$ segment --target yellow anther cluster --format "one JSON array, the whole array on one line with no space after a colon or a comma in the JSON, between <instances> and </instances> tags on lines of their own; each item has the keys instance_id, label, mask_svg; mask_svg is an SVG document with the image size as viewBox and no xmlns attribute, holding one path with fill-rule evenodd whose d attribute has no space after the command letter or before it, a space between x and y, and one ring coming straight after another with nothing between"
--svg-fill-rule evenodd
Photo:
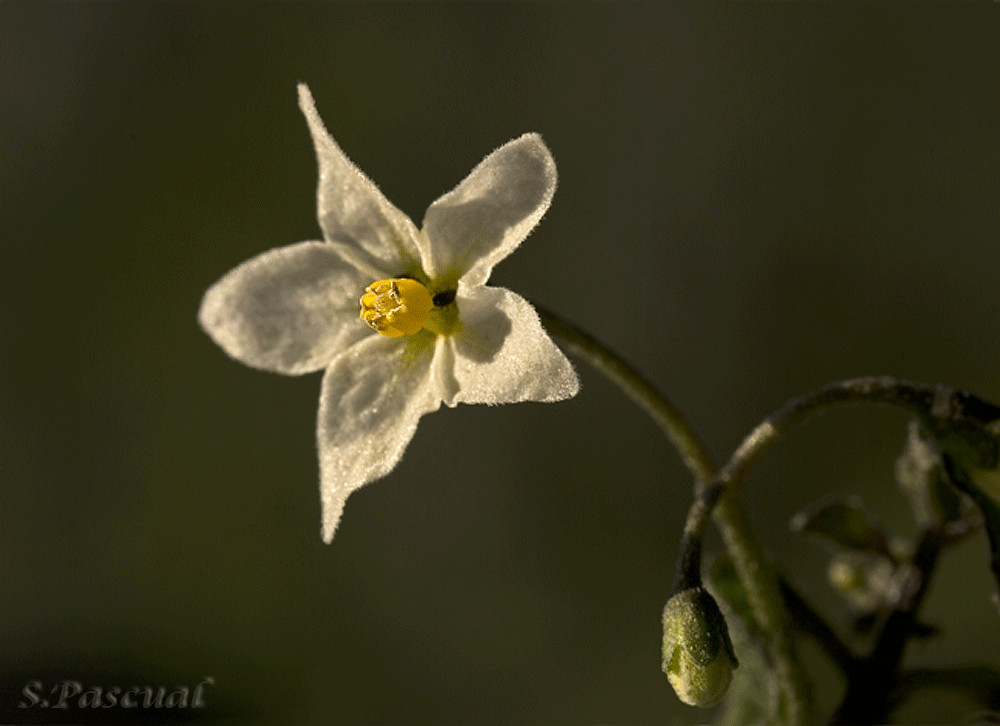
<instances>
[{"instance_id":1,"label":"yellow anther cluster","mask_svg":"<svg viewBox=\"0 0 1000 726\"><path fill-rule=\"evenodd\" d=\"M394 278L374 282L368 286L360 300L360 317L368 325L382 335L389 337L399 337L416 333L427 323L430 311L434 306L432 298L426 287L416 280L405 278Z\"/></svg>"}]
</instances>

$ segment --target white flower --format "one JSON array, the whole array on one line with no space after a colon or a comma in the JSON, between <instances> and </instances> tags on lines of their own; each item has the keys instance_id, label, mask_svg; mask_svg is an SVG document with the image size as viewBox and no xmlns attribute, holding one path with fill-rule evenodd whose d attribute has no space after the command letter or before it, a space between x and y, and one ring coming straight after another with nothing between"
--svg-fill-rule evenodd
<instances>
[{"instance_id":1,"label":"white flower","mask_svg":"<svg viewBox=\"0 0 1000 726\"><path fill-rule=\"evenodd\" d=\"M430 205L419 231L344 154L325 129L307 86L299 85L299 101L313 138L319 162L318 217L325 242L303 242L265 252L233 269L206 292L199 314L200 325L230 356L252 367L293 375L325 369L319 405L318 434L324 541L331 542L350 492L389 473L399 461L422 416L448 404L563 400L578 392L578 380L567 359L546 335L531 304L507 289L484 286L493 267L519 245L549 207L556 185L556 165L538 134L525 134L490 154L456 188Z\"/></svg>"}]
</instances>

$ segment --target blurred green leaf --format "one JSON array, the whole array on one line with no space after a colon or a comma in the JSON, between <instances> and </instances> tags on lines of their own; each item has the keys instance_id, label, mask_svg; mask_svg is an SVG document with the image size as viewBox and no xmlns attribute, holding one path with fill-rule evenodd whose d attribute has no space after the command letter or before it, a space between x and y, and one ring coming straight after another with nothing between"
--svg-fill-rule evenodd
<instances>
[{"instance_id":1,"label":"blurred green leaf","mask_svg":"<svg viewBox=\"0 0 1000 726\"><path fill-rule=\"evenodd\" d=\"M1000 421L994 420L985 421L969 415L957 420L943 417L923 416L921 421L940 446L942 452L971 467L993 469L1000 465L1000 431L996 428ZM977 399L982 406L993 406Z\"/></svg>"},{"instance_id":2,"label":"blurred green leaf","mask_svg":"<svg viewBox=\"0 0 1000 726\"><path fill-rule=\"evenodd\" d=\"M953 483L973 500L983 515L991 553L990 567L998 586L998 592L994 593L994 602L1000 610L1000 407L965 393L960 410L963 416L957 420L946 418L924 417L924 423L940 446L944 469Z\"/></svg>"},{"instance_id":3,"label":"blurred green leaf","mask_svg":"<svg viewBox=\"0 0 1000 726\"><path fill-rule=\"evenodd\" d=\"M963 468L961 464L948 457L949 465L956 483L968 493L983 514L985 527L987 531L991 554L990 567L998 586L998 592L994 594L994 602L1000 611L1000 468L985 469L972 467Z\"/></svg>"},{"instance_id":4,"label":"blurred green leaf","mask_svg":"<svg viewBox=\"0 0 1000 726\"><path fill-rule=\"evenodd\" d=\"M717 722L718 726L747 726L751 724L767 726L777 726L781 722L779 714L779 698L775 678L766 661L755 637L747 627L747 621L731 612L728 607L729 599L720 591L716 591L722 602L733 646L740 660L740 666L735 672ZM742 591L742 585L736 580L736 586ZM743 592L743 601L747 597Z\"/></svg>"},{"instance_id":5,"label":"blurred green leaf","mask_svg":"<svg viewBox=\"0 0 1000 726\"><path fill-rule=\"evenodd\" d=\"M751 724L776 725L780 723L780 702L774 674L769 667L761 646L761 629L753 614L747 593L738 577L729 555L721 554L712 561L707 573L710 587L724 613L733 647L741 666L735 671L717 723L721 726L744 726Z\"/></svg>"},{"instance_id":6,"label":"blurred green leaf","mask_svg":"<svg viewBox=\"0 0 1000 726\"><path fill-rule=\"evenodd\" d=\"M881 555L889 559L893 559L889 546L889 538L883 528L864 510L860 499L853 497L842 500L821 502L795 515L790 522L791 529L799 533L812 535L845 549Z\"/></svg>"}]
</instances>

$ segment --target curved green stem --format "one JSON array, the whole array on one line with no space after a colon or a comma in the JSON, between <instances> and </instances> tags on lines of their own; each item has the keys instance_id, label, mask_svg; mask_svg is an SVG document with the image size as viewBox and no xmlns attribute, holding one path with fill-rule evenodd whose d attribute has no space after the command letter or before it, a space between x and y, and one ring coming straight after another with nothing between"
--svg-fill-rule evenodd
<instances>
[{"instance_id":1,"label":"curved green stem","mask_svg":"<svg viewBox=\"0 0 1000 726\"><path fill-rule=\"evenodd\" d=\"M770 665L774 672L778 698L778 721L783 724L804 724L814 719L811 710L812 695L809 681L798 657L795 639L794 623L784 601L776 571L767 561L759 543L752 535L744 512L735 494L727 493L720 497L713 511L713 518L722 536L736 572L745 590L754 616L762 632Z\"/></svg>"},{"instance_id":2,"label":"curved green stem","mask_svg":"<svg viewBox=\"0 0 1000 726\"><path fill-rule=\"evenodd\" d=\"M744 474L766 448L790 430L817 414L839 405L869 403L900 407L917 413L939 436L950 436L964 425L968 427L965 445L978 448L977 455L986 460L989 465L996 466L999 452L993 437L978 438L983 424L1000 418L1000 408L968 393L948 386L918 383L883 376L851 379L832 383L804 396L791 400L761 422L744 440L714 478L700 491L700 496L710 502L739 489ZM712 508L710 504L696 525L703 527Z\"/></svg>"},{"instance_id":3,"label":"curved green stem","mask_svg":"<svg viewBox=\"0 0 1000 726\"><path fill-rule=\"evenodd\" d=\"M606 377L654 420L677 450L684 463L694 476L697 486L702 487L715 476L716 467L702 442L679 409L626 361L589 334L540 305L533 303L545 328L564 341L569 349L583 358Z\"/></svg>"},{"instance_id":4,"label":"curved green stem","mask_svg":"<svg viewBox=\"0 0 1000 726\"><path fill-rule=\"evenodd\" d=\"M776 575L750 532L749 526L736 498L727 496L716 502L709 484L716 478L716 468L704 445L677 407L627 362L590 335L537 303L536 309L544 326L553 334L562 339L570 350L584 359L604 375L647 413L660 427L677 450L695 480L697 514L692 510L685 527L677 585L700 583L700 541L705 519L714 509L714 517L746 593L755 617L764 630L768 660L774 668L781 706L781 721L790 725L808 721L811 695L807 679L796 652L792 622L784 604ZM715 495L722 494L722 487L715 487Z\"/></svg>"},{"instance_id":5,"label":"curved green stem","mask_svg":"<svg viewBox=\"0 0 1000 726\"><path fill-rule=\"evenodd\" d=\"M964 406L974 397L946 386L916 383L883 376L851 379L832 383L802 397L791 400L760 423L744 440L729 460L719 472L716 481L727 487L738 486L744 473L764 449L790 430L818 413L839 405L869 403L902 407L926 416L954 419L964 415Z\"/></svg>"},{"instance_id":6,"label":"curved green stem","mask_svg":"<svg viewBox=\"0 0 1000 726\"><path fill-rule=\"evenodd\" d=\"M945 446L958 446L985 466L996 467L1000 452L995 437L983 431L985 426L1000 419L1000 408L968 393L950 387L901 381L890 377L867 377L833 383L803 397L794 399L765 419L747 436L715 478L699 491L685 530L698 534L703 529L713 508L716 519L733 516L724 509L739 490L744 474L761 453L785 433L814 415L837 405L867 403L896 406L915 412ZM939 545L936 533L927 540L926 548L929 553L919 564L923 576L921 594L894 610L872 655L862 662L869 667L860 679L854 678L843 708L853 722L870 705L873 689L884 691L897 669ZM835 651L834 656L845 664L851 664L847 651ZM771 629L781 637L786 633L783 628L762 623L765 629ZM760 585L760 580L774 577L769 573L749 583ZM688 567L697 567L697 563L689 563Z\"/></svg>"}]
</instances>

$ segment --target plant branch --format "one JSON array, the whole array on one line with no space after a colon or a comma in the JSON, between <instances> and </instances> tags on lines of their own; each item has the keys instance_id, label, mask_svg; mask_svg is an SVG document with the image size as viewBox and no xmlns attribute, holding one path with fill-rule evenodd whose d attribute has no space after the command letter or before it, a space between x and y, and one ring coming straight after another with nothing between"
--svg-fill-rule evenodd
<instances>
[{"instance_id":1,"label":"plant branch","mask_svg":"<svg viewBox=\"0 0 1000 726\"><path fill-rule=\"evenodd\" d=\"M844 643L840 637L828 623L788 581L781 577L778 583L796 628L814 638L831 660L845 675L850 673L855 666L858 658Z\"/></svg>"},{"instance_id":2,"label":"plant branch","mask_svg":"<svg viewBox=\"0 0 1000 726\"><path fill-rule=\"evenodd\" d=\"M834 406L868 403L901 407L915 412L930 426L934 435L954 438L954 431L960 431L969 438L964 441L986 465L997 466L1000 449L995 439L982 433L983 425L1000 419L1000 408L968 393L948 386L916 383L884 376L851 379L832 383L802 397L793 399L766 418L747 436L714 478L696 491L697 500L692 506L686 530L700 533L717 502L727 501L731 493L738 491L746 472L765 449L794 427ZM1000 559L996 571L1000 582Z\"/></svg>"},{"instance_id":3,"label":"plant branch","mask_svg":"<svg viewBox=\"0 0 1000 726\"><path fill-rule=\"evenodd\" d=\"M682 541L682 551L675 586L700 584L701 539L708 513L712 512L748 597L753 614L765 634L768 660L773 664L781 706L780 721L788 724L803 723L809 719L811 694L806 677L795 648L793 627L780 593L774 572L751 533L745 517L735 497L718 498L723 492L722 486L709 486L716 475L716 468L699 437L675 405L627 362L596 339L543 306L534 304L543 324L553 334L562 339L570 350L584 359L605 376L646 412L662 429L694 476L696 501L686 524Z\"/></svg>"},{"instance_id":4,"label":"plant branch","mask_svg":"<svg viewBox=\"0 0 1000 726\"><path fill-rule=\"evenodd\" d=\"M679 409L642 375L622 358L591 335L544 307L533 303L545 328L550 332L563 340L571 351L583 358L615 385L631 400L647 413L660 428L675 447L685 465L692 473L699 488L714 477L717 468L707 450Z\"/></svg>"},{"instance_id":5,"label":"plant branch","mask_svg":"<svg viewBox=\"0 0 1000 726\"><path fill-rule=\"evenodd\" d=\"M745 472L765 448L776 441L783 434L817 414L839 405L870 403L900 407L917 413L926 421L944 421L953 425L971 421L981 425L1000 417L1000 408L966 392L945 385L916 383L883 376L851 379L832 383L802 397L793 399L766 418L748 435L720 471L715 481L725 487L738 486Z\"/></svg>"},{"instance_id":6,"label":"plant branch","mask_svg":"<svg viewBox=\"0 0 1000 726\"><path fill-rule=\"evenodd\" d=\"M907 641L916 628L917 614L929 587L941 550L943 540L939 528L929 528L920 534L912 560L904 566L891 608L885 618L875 646L870 655L857 663L850 673L846 692L833 719L834 723L854 723L884 720L898 700L893 695L898 689L898 673Z\"/></svg>"},{"instance_id":7,"label":"plant branch","mask_svg":"<svg viewBox=\"0 0 1000 726\"><path fill-rule=\"evenodd\" d=\"M1000 408L967 393L946 386L915 383L887 377L866 377L836 382L789 402L765 419L747 436L715 478L696 491L696 499L691 508L685 532L701 532L714 506L716 520L732 524L740 519L727 510L747 470L763 451L788 431L818 413L838 405L868 403L897 406L916 412L935 434L953 445L960 445L984 466L997 467L1000 450L994 437L984 432L985 426L1000 419ZM844 707L856 720L871 717L870 713L861 710L863 699L876 694L884 702L897 669L941 544L936 532L934 537L923 540L915 564L917 581L905 584L913 597L890 612L875 652L868 658L856 662L861 668L852 668ZM791 628L787 621L767 621L768 610L764 609L762 623L774 637L769 650L780 653L793 647ZM762 594L779 589L771 571L755 578L744 576L738 557L734 554L734 563L753 603L753 587L761 587ZM730 539L724 523L721 528L728 547L739 552L739 542ZM787 610L783 607L770 613L787 619ZM843 652L833 657L848 662ZM692 570L695 566L689 562L685 566ZM927 562L918 561L925 555Z\"/></svg>"}]
</instances>

